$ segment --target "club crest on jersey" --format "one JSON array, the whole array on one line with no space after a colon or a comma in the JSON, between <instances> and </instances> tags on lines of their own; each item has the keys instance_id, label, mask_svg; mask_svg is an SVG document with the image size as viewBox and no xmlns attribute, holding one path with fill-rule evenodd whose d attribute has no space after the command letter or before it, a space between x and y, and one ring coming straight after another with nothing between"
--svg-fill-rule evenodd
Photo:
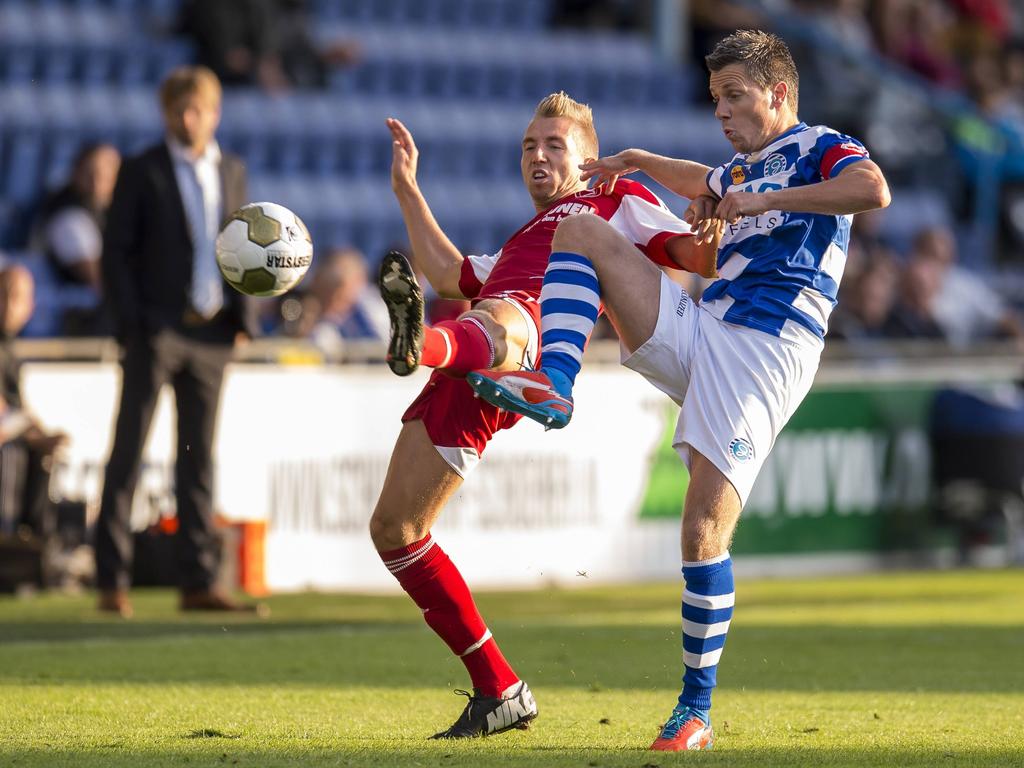
<instances>
[{"instance_id":1,"label":"club crest on jersey","mask_svg":"<svg viewBox=\"0 0 1024 768\"><path fill-rule=\"evenodd\" d=\"M744 438L735 438L729 444L728 449L731 456L737 461L743 463L750 461L754 458L754 452L753 447L749 441Z\"/></svg>"},{"instance_id":2,"label":"club crest on jersey","mask_svg":"<svg viewBox=\"0 0 1024 768\"><path fill-rule=\"evenodd\" d=\"M745 172L742 166L734 166L730 173L733 184L740 184L744 182L746 178Z\"/></svg>"},{"instance_id":3,"label":"club crest on jersey","mask_svg":"<svg viewBox=\"0 0 1024 768\"><path fill-rule=\"evenodd\" d=\"M764 162L764 176L772 176L781 173L786 170L788 162L785 156L780 153L773 153L766 158Z\"/></svg>"}]
</instances>

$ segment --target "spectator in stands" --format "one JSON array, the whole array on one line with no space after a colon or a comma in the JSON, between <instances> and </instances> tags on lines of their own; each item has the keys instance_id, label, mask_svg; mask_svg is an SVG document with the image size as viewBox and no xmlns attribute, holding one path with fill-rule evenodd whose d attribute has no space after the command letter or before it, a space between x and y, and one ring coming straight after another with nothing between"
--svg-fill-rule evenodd
<instances>
[{"instance_id":1,"label":"spectator in stands","mask_svg":"<svg viewBox=\"0 0 1024 768\"><path fill-rule=\"evenodd\" d=\"M1024 104L1024 38L1012 41L1004 52L1003 67L1009 99L1018 104Z\"/></svg>"},{"instance_id":2,"label":"spectator in stands","mask_svg":"<svg viewBox=\"0 0 1024 768\"><path fill-rule=\"evenodd\" d=\"M794 11L815 19L820 23L848 50L867 52L874 50L874 36L868 20L868 0L796 0L792 3Z\"/></svg>"},{"instance_id":3,"label":"spectator in stands","mask_svg":"<svg viewBox=\"0 0 1024 768\"><path fill-rule=\"evenodd\" d=\"M215 2L200 0L186 0L181 10L181 30L195 41L198 51L198 63L212 70L225 85L258 85L270 91L281 90L288 85L273 43L273 11L272 0L219 0Z\"/></svg>"},{"instance_id":4,"label":"spectator in stands","mask_svg":"<svg viewBox=\"0 0 1024 768\"><path fill-rule=\"evenodd\" d=\"M965 69L965 79L968 96L974 101L982 115L986 117L1003 133L1007 140L1014 144L1010 149L1018 151L1024 143L1024 104L1017 100L1010 86L1010 73L1001 54L990 49L982 49L972 53Z\"/></svg>"},{"instance_id":5,"label":"spectator in stands","mask_svg":"<svg viewBox=\"0 0 1024 768\"><path fill-rule=\"evenodd\" d=\"M359 47L353 42L342 42L320 49L310 37L305 0L187 0L181 11L180 29L195 41L199 54L199 62L213 70L227 85L257 85L270 92L280 92L291 87L318 88L326 86L329 66L353 63L359 57Z\"/></svg>"},{"instance_id":6,"label":"spectator in stands","mask_svg":"<svg viewBox=\"0 0 1024 768\"><path fill-rule=\"evenodd\" d=\"M1011 338L1024 339L1024 323L1003 298L976 273L957 264L958 259L956 241L949 229L932 227L923 230L915 237L911 259L933 262L939 281L938 288L931 300L931 313L946 339L955 346L962 347L981 340L997 338Z\"/></svg>"},{"instance_id":7,"label":"spectator in stands","mask_svg":"<svg viewBox=\"0 0 1024 768\"><path fill-rule=\"evenodd\" d=\"M651 3L632 0L556 0L553 4L551 15L552 26L594 30L603 29L629 31L645 28L650 23Z\"/></svg>"},{"instance_id":8,"label":"spectator in stands","mask_svg":"<svg viewBox=\"0 0 1024 768\"><path fill-rule=\"evenodd\" d=\"M246 201L245 169L238 157L222 154L213 136L220 120L221 86L215 75L204 67L182 67L171 72L160 87L160 102L166 129L165 139L124 162L119 174L106 229L102 264L105 290L122 348L122 391L113 444L107 466L95 539L100 609L130 616L132 611L127 592L131 571L132 541L130 514L144 444L162 385L173 385L177 405L175 487L178 527L175 541L182 587L182 610L247 610L215 587L221 543L214 527L212 443L222 380L236 342L257 332L252 300L225 287L215 262L214 242L223 221Z\"/></svg>"},{"instance_id":9,"label":"spectator in stands","mask_svg":"<svg viewBox=\"0 0 1024 768\"><path fill-rule=\"evenodd\" d=\"M368 266L362 253L354 248L339 248L331 251L321 259L312 277L310 287L302 302L301 317L292 327L293 335L307 337L330 359L339 359L346 340L385 340L388 335L388 318L386 309L376 290L369 290Z\"/></svg>"},{"instance_id":10,"label":"spectator in stands","mask_svg":"<svg viewBox=\"0 0 1024 768\"><path fill-rule=\"evenodd\" d=\"M21 393L19 363L11 343L29 320L34 310L34 283L30 272L21 265L9 265L0 272L0 530L12 532L26 526L35 536L44 537L51 531L53 522L53 507L48 494L50 467L53 455L68 440L62 432L48 432L24 406Z\"/></svg>"},{"instance_id":11,"label":"spectator in stands","mask_svg":"<svg viewBox=\"0 0 1024 768\"><path fill-rule=\"evenodd\" d=\"M691 39L689 48L691 55L690 65L699 71L703 71L706 65L704 59L721 39L738 29L753 29L764 28L771 24L767 14L749 4L727 0L690 0L690 25ZM706 88L702 88L700 92L702 96L706 93Z\"/></svg>"},{"instance_id":12,"label":"spectator in stands","mask_svg":"<svg viewBox=\"0 0 1024 768\"><path fill-rule=\"evenodd\" d=\"M837 308L830 319L829 337L842 339L852 342L880 339L886 337L886 325L896 300L899 272L895 259L887 249L875 246L865 250L859 259L856 271L846 276L839 291ZM852 240L850 256L854 251Z\"/></svg>"},{"instance_id":13,"label":"spectator in stands","mask_svg":"<svg viewBox=\"0 0 1024 768\"><path fill-rule=\"evenodd\" d=\"M275 47L288 82L296 88L326 88L329 70L334 67L350 66L358 62L361 55L361 46L354 40L338 40L322 45L317 44L311 37L307 10L308 0L274 0L274 23Z\"/></svg>"},{"instance_id":14,"label":"spectator in stands","mask_svg":"<svg viewBox=\"0 0 1024 768\"><path fill-rule=\"evenodd\" d=\"M949 88L957 88L962 80L951 47L955 25L955 18L951 10L945 3L932 0L889 0L874 3L875 21L880 49L890 58L938 85Z\"/></svg>"},{"instance_id":15,"label":"spectator in stands","mask_svg":"<svg viewBox=\"0 0 1024 768\"><path fill-rule=\"evenodd\" d=\"M69 181L45 200L42 205L35 238L61 282L91 286L99 299L101 287L100 266L103 228L121 161L119 151L109 144L89 144L81 149L74 161Z\"/></svg>"},{"instance_id":16,"label":"spectator in stands","mask_svg":"<svg viewBox=\"0 0 1024 768\"><path fill-rule=\"evenodd\" d=\"M899 292L894 306L885 323L885 335L890 338L943 340L945 335L934 314L935 299L941 290L944 268L938 261L926 254L914 250L898 279Z\"/></svg>"}]
</instances>

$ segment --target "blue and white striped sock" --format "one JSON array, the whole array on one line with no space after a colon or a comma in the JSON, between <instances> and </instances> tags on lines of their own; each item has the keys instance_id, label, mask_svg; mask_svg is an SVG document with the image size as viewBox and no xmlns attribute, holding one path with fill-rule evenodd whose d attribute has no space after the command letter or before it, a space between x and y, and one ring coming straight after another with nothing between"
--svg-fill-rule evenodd
<instances>
[{"instance_id":1,"label":"blue and white striped sock","mask_svg":"<svg viewBox=\"0 0 1024 768\"><path fill-rule=\"evenodd\" d=\"M728 552L713 558L695 562L684 562L682 568L685 585L682 602L683 646L685 671L679 703L706 714L711 706L711 695L716 683L716 672L733 612L734 600L734 583L731 559Z\"/></svg>"},{"instance_id":2,"label":"blue and white striped sock","mask_svg":"<svg viewBox=\"0 0 1024 768\"><path fill-rule=\"evenodd\" d=\"M542 320L541 351L542 370L550 377L561 395L568 397L581 366L583 353L598 317L601 298L601 290L596 272L591 261L583 255L565 252L552 252L546 270L540 299Z\"/></svg>"}]
</instances>

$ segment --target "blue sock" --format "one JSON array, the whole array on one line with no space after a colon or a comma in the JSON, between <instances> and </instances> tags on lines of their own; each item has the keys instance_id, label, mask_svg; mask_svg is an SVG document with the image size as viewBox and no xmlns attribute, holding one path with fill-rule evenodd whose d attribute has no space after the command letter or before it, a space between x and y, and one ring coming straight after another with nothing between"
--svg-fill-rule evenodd
<instances>
[{"instance_id":1,"label":"blue sock","mask_svg":"<svg viewBox=\"0 0 1024 768\"><path fill-rule=\"evenodd\" d=\"M601 292L596 272L590 260L578 254L552 251L546 270L540 299L542 320L541 343L541 358L542 368L562 396L569 397L576 377L581 368L583 352L595 325L599 312Z\"/></svg>"},{"instance_id":2,"label":"blue sock","mask_svg":"<svg viewBox=\"0 0 1024 768\"><path fill-rule=\"evenodd\" d=\"M716 683L717 668L724 645L734 606L734 585L732 565L729 553L698 562L684 562L682 569L685 586L682 603L683 643L685 673L678 705L690 707L707 722L709 718L708 711L711 707L711 695Z\"/></svg>"}]
</instances>

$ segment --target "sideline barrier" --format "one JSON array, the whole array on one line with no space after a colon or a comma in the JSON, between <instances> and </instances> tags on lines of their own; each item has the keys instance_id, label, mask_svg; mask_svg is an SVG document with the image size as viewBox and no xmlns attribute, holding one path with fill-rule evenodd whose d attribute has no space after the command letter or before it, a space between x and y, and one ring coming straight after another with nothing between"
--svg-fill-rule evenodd
<instances>
[{"instance_id":1,"label":"sideline barrier","mask_svg":"<svg viewBox=\"0 0 1024 768\"><path fill-rule=\"evenodd\" d=\"M686 471L670 445L677 408L638 376L617 366L593 365L579 379L576 416L568 429L546 433L530 421L498 435L437 526L437 534L472 584L484 586L517 586L674 578L679 568L679 514L686 486ZM367 523L381 485L402 412L425 381L425 372L400 380L380 366L286 367L241 363L229 369L216 440L216 508L228 521L265 523L263 580L251 555L245 565L249 586L274 590L319 589L390 590L396 587L369 544ZM774 448L743 515L733 550L741 567L768 570L785 555L787 572L850 569L877 564L879 552L929 545L926 509L931 482L925 416L936 384L921 381L856 384L825 372ZM23 366L23 387L28 403L48 426L65 430L73 438L64 461L56 468L53 490L64 497L86 499L95 513L116 408L117 367L109 363L38 363ZM144 454L143 471L133 507L133 525L141 528L158 516L173 515L173 401L169 389L162 394Z\"/></svg>"}]
</instances>

